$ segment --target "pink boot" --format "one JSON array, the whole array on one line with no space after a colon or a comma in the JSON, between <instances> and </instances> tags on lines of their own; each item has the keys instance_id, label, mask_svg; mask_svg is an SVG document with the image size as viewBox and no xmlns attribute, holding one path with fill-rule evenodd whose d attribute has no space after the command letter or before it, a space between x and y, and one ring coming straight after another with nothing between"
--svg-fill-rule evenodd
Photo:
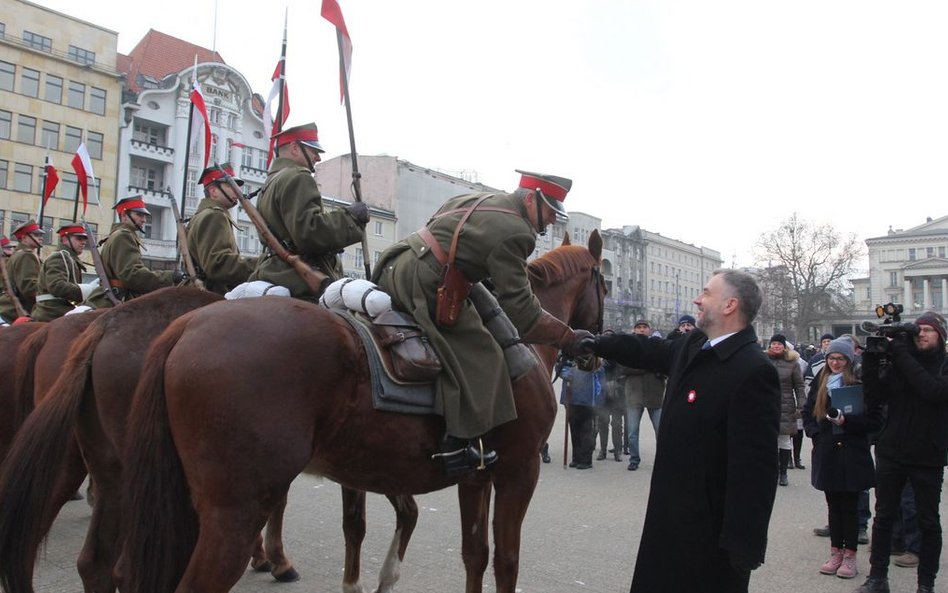
<instances>
[{"instance_id":1,"label":"pink boot","mask_svg":"<svg viewBox=\"0 0 948 593\"><path fill-rule=\"evenodd\" d=\"M841 564L836 572L836 576L842 578L847 579L855 577L857 574L856 550L844 549L843 554L842 562Z\"/></svg>"},{"instance_id":2,"label":"pink boot","mask_svg":"<svg viewBox=\"0 0 948 593\"><path fill-rule=\"evenodd\" d=\"M836 574L843 561L843 549L835 547L831 547L831 554L829 559L820 567L820 571L822 574L831 575Z\"/></svg>"}]
</instances>

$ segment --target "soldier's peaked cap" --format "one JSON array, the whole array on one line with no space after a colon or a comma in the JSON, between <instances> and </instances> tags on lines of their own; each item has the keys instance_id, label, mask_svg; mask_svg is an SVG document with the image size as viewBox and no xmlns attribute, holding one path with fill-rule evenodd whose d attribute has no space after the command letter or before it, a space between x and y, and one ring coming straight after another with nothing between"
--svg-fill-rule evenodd
<instances>
[{"instance_id":1,"label":"soldier's peaked cap","mask_svg":"<svg viewBox=\"0 0 948 593\"><path fill-rule=\"evenodd\" d=\"M84 237L88 237L86 230L83 225L74 223L69 223L61 226L57 231L58 235L62 237L69 235Z\"/></svg>"},{"instance_id":2,"label":"soldier's peaked cap","mask_svg":"<svg viewBox=\"0 0 948 593\"><path fill-rule=\"evenodd\" d=\"M5 248L14 246L13 245L13 244L8 238L4 236L0 236L0 248Z\"/></svg>"},{"instance_id":3,"label":"soldier's peaked cap","mask_svg":"<svg viewBox=\"0 0 948 593\"><path fill-rule=\"evenodd\" d=\"M45 232L32 218L17 227L13 230L13 234L18 240L29 234L45 234Z\"/></svg>"},{"instance_id":4,"label":"soldier's peaked cap","mask_svg":"<svg viewBox=\"0 0 948 593\"><path fill-rule=\"evenodd\" d=\"M213 183L221 180L226 176L232 177L239 187L244 185L244 181L236 177L233 167L230 163L224 163L219 165L217 164L207 167L201 174L199 181L200 184L206 187Z\"/></svg>"},{"instance_id":5,"label":"soldier's peaked cap","mask_svg":"<svg viewBox=\"0 0 948 593\"><path fill-rule=\"evenodd\" d=\"M565 178L551 175L520 170L514 170L522 176L518 187L534 190L538 190L546 202L559 213L565 216L567 213L563 203L567 194L570 190L572 185L572 180Z\"/></svg>"},{"instance_id":6,"label":"soldier's peaked cap","mask_svg":"<svg viewBox=\"0 0 948 593\"><path fill-rule=\"evenodd\" d=\"M324 152L323 148L319 142L318 137L318 129L315 123L308 123L302 125L289 128L272 136L276 143L276 147L280 147L291 142L299 142L320 152Z\"/></svg>"},{"instance_id":7,"label":"soldier's peaked cap","mask_svg":"<svg viewBox=\"0 0 948 593\"><path fill-rule=\"evenodd\" d=\"M120 215L125 212L138 212L143 214L150 215L141 196L132 196L121 199L114 207L115 211Z\"/></svg>"}]
</instances>

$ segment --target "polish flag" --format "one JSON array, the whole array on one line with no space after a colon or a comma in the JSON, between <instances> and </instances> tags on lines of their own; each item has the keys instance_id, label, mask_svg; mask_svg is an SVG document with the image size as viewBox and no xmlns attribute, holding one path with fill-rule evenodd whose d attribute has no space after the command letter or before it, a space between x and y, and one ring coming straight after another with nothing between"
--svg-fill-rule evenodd
<instances>
[{"instance_id":1,"label":"polish flag","mask_svg":"<svg viewBox=\"0 0 948 593\"><path fill-rule=\"evenodd\" d=\"M352 46L350 37L339 5L336 0L322 0L321 15L327 20L335 26L342 41L340 71L340 102L344 102L345 92L345 86L348 82L351 69Z\"/></svg>"},{"instance_id":2,"label":"polish flag","mask_svg":"<svg viewBox=\"0 0 948 593\"><path fill-rule=\"evenodd\" d=\"M83 218L85 215L88 202L88 194L89 178L94 182L95 178L91 160L89 153L83 141L78 148L76 153L72 159L71 164L77 176L77 180L80 190L83 202Z\"/></svg>"},{"instance_id":3,"label":"polish flag","mask_svg":"<svg viewBox=\"0 0 948 593\"><path fill-rule=\"evenodd\" d=\"M274 142L271 137L277 133L281 132L285 123L288 119L290 108L288 92L285 76L285 57L281 56L277 64L271 79L273 83L271 90L264 107L264 125L266 137L270 139L267 162L268 166L272 158ZM282 89L282 112L277 114L277 121L272 118L272 105L276 100L278 105Z\"/></svg>"},{"instance_id":4,"label":"polish flag","mask_svg":"<svg viewBox=\"0 0 948 593\"><path fill-rule=\"evenodd\" d=\"M44 189L43 204L45 204L53 193L60 179L56 168L50 164L45 165L46 173L46 181Z\"/></svg>"},{"instance_id":5,"label":"polish flag","mask_svg":"<svg viewBox=\"0 0 948 593\"><path fill-rule=\"evenodd\" d=\"M205 101L199 82L195 79L190 97L192 105L203 120L204 142L204 164L203 168L206 168L209 162L211 138L210 124ZM192 138L188 140L194 142L194 137L192 133Z\"/></svg>"}]
</instances>

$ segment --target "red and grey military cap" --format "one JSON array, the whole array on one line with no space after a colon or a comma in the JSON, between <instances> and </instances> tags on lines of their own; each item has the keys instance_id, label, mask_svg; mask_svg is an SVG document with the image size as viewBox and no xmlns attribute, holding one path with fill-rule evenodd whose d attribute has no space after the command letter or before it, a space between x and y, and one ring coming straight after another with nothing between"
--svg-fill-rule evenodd
<instances>
[{"instance_id":1,"label":"red and grey military cap","mask_svg":"<svg viewBox=\"0 0 948 593\"><path fill-rule=\"evenodd\" d=\"M131 196L118 201L114 207L116 213L120 215L126 212L138 212L143 214L150 215L141 196Z\"/></svg>"},{"instance_id":2,"label":"red and grey military cap","mask_svg":"<svg viewBox=\"0 0 948 593\"><path fill-rule=\"evenodd\" d=\"M46 233L34 220L30 219L13 230L14 237L21 241L26 235L35 234L42 235Z\"/></svg>"},{"instance_id":3,"label":"red and grey military cap","mask_svg":"<svg viewBox=\"0 0 948 593\"><path fill-rule=\"evenodd\" d=\"M13 243L5 236L0 236L0 248L6 249L9 248L13 248Z\"/></svg>"},{"instance_id":4,"label":"red and grey military cap","mask_svg":"<svg viewBox=\"0 0 948 593\"><path fill-rule=\"evenodd\" d=\"M276 143L277 148L292 142L299 142L306 146L321 152L325 152L318 140L318 130L315 123L308 123L298 126L292 127L272 136Z\"/></svg>"},{"instance_id":5,"label":"red and grey military cap","mask_svg":"<svg viewBox=\"0 0 948 593\"><path fill-rule=\"evenodd\" d=\"M522 175L519 185L519 187L537 191L548 205L558 212L557 213L565 217L567 213L563 203L567 194L571 190L572 180L566 178L550 175L519 170L514 170Z\"/></svg>"},{"instance_id":6,"label":"red and grey military cap","mask_svg":"<svg viewBox=\"0 0 948 593\"><path fill-rule=\"evenodd\" d=\"M69 224L65 224L58 229L57 232L60 237L73 236L84 237L88 236L84 226L76 223Z\"/></svg>"},{"instance_id":7,"label":"red and grey military cap","mask_svg":"<svg viewBox=\"0 0 948 593\"><path fill-rule=\"evenodd\" d=\"M244 186L244 180L237 178L231 163L224 163L219 165L215 164L204 169L199 179L199 183L206 187L215 182L221 181L226 175L232 177L238 186Z\"/></svg>"}]
</instances>

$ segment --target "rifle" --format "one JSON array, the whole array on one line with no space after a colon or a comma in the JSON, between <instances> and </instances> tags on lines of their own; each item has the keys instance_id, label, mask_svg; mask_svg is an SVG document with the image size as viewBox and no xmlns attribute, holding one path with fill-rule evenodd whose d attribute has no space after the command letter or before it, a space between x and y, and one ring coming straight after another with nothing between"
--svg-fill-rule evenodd
<instances>
[{"instance_id":1,"label":"rifle","mask_svg":"<svg viewBox=\"0 0 948 593\"><path fill-rule=\"evenodd\" d=\"M205 289L203 281L197 277L196 270L190 255L187 240L187 232L178 207L175 197L171 194L170 199L172 212L177 226L177 238L178 248L181 256L184 261L184 265L192 283L201 290Z\"/></svg>"},{"instance_id":2,"label":"rifle","mask_svg":"<svg viewBox=\"0 0 948 593\"><path fill-rule=\"evenodd\" d=\"M104 264L101 258L95 234L89 223L84 224L88 236L87 247L91 254L95 270L104 294L109 301L115 306L121 303L118 299L112 287L105 270Z\"/></svg>"},{"instance_id":3,"label":"rifle","mask_svg":"<svg viewBox=\"0 0 948 593\"><path fill-rule=\"evenodd\" d=\"M321 272L312 268L296 254L291 253L272 233L260 213L244 194L231 176L224 172L223 179L239 197L241 205L255 226L262 240L275 255L292 267L303 280L314 294L321 294L329 282L329 277Z\"/></svg>"},{"instance_id":4,"label":"rifle","mask_svg":"<svg viewBox=\"0 0 948 593\"><path fill-rule=\"evenodd\" d=\"M6 292L14 306L17 317L27 317L28 314L16 294L13 288L6 265L7 256L0 250L0 270L4 283Z\"/></svg>"}]
</instances>

